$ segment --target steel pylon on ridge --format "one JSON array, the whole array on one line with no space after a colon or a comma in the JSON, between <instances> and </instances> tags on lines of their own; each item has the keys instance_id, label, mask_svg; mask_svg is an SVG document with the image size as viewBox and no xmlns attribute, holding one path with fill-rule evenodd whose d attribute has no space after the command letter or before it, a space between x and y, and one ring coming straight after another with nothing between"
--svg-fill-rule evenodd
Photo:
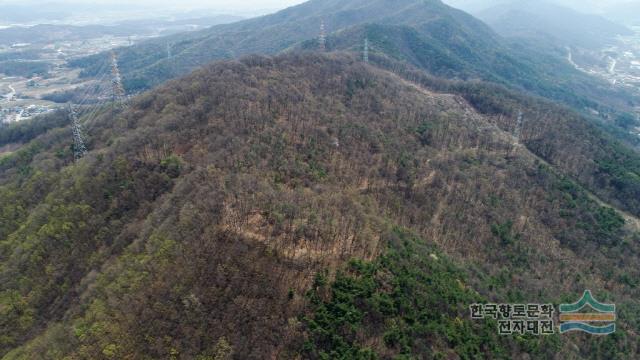
<instances>
[{"instance_id":1,"label":"steel pylon on ridge","mask_svg":"<svg viewBox=\"0 0 640 360\"><path fill-rule=\"evenodd\" d=\"M369 42L368 38L365 38L364 43L363 56L363 60L365 63L369 63Z\"/></svg>"},{"instance_id":2,"label":"steel pylon on ridge","mask_svg":"<svg viewBox=\"0 0 640 360\"><path fill-rule=\"evenodd\" d=\"M117 55L116 55L115 51L111 51L111 61L112 83L112 100L115 106L123 106L126 101L126 94L124 88L122 84L122 80L118 65Z\"/></svg>"},{"instance_id":3,"label":"steel pylon on ridge","mask_svg":"<svg viewBox=\"0 0 640 360\"><path fill-rule=\"evenodd\" d=\"M84 140L81 126L76 112L72 104L68 104L68 114L71 120L72 124L72 128L74 144L73 148L74 156L76 161L84 157L87 153L87 149Z\"/></svg>"},{"instance_id":4,"label":"steel pylon on ridge","mask_svg":"<svg viewBox=\"0 0 640 360\"><path fill-rule=\"evenodd\" d=\"M326 51L326 32L325 25L324 21L321 21L319 39L318 38L319 44L319 50L323 52Z\"/></svg>"}]
</instances>

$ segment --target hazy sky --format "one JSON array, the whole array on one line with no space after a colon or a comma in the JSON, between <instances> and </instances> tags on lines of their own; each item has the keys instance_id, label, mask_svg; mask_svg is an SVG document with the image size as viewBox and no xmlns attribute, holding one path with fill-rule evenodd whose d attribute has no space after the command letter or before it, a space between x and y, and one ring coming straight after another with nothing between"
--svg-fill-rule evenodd
<instances>
[{"instance_id":1,"label":"hazy sky","mask_svg":"<svg viewBox=\"0 0 640 360\"><path fill-rule=\"evenodd\" d=\"M138 5L170 7L181 6L195 8L235 8L245 10L255 8L282 8L304 2L306 0L135 0L134 4ZM69 4L81 4L85 5L96 4L122 4L125 6L132 6L132 1L114 0L91 0L87 1L71 0L0 0L0 5L14 4L31 5L56 3ZM549 0L552 2L564 3L576 6L583 4L587 7L600 6L625 2L632 2L635 0ZM442 0L446 3L462 4L485 3L494 3L507 2L510 0Z\"/></svg>"},{"instance_id":2,"label":"hazy sky","mask_svg":"<svg viewBox=\"0 0 640 360\"><path fill-rule=\"evenodd\" d=\"M84 6L95 4L96 5L117 5L122 4L123 7L130 7L135 4L134 6L196 9L200 8L245 11L250 11L264 9L279 9L304 2L304 0L206 0L136 0L133 2L129 2L121 0L93 0L89 1L67 0L53 0L49 1L45 0L0 0L0 5L32 5L58 3L66 5L81 4Z\"/></svg>"},{"instance_id":3,"label":"hazy sky","mask_svg":"<svg viewBox=\"0 0 640 360\"><path fill-rule=\"evenodd\" d=\"M640 2L640 0L544 0L547 2L554 3L568 7L587 13L599 13L604 11L611 6L626 3ZM456 7L470 11L482 10L498 4L509 2L511 0L444 0L442 1Z\"/></svg>"},{"instance_id":4,"label":"hazy sky","mask_svg":"<svg viewBox=\"0 0 640 360\"><path fill-rule=\"evenodd\" d=\"M187 13L189 17L198 14L205 16L214 14L228 14L249 17L270 13L294 5L307 1L305 0L83 0L0 0L0 6L9 5L19 5L22 9L20 19L29 19L36 22L42 20L43 13L50 12L62 12L72 15L61 21L86 21L88 16L95 16L99 18L89 20L93 21L97 19L107 21L115 19L163 16L173 16L180 12L192 11ZM587 13L605 14L611 5L627 2L640 3L640 0L527 0L531 1L547 1L571 7ZM446 3L472 13L503 3L511 1L527 1L525 0L442 0ZM0 21L4 15L0 12Z\"/></svg>"}]
</instances>

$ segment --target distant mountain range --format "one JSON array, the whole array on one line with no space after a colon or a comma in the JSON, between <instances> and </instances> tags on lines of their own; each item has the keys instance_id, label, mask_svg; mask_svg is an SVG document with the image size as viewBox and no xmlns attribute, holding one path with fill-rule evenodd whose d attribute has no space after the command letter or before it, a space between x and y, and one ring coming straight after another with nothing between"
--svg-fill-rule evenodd
<instances>
[{"instance_id":1,"label":"distant mountain range","mask_svg":"<svg viewBox=\"0 0 640 360\"><path fill-rule=\"evenodd\" d=\"M617 24L598 15L584 14L567 7L559 6L546 1L519 0L491 7L475 14L488 24L501 35L509 37L520 37L545 41L551 40L562 46L575 46L600 49L604 46L613 42L618 35L630 35L634 32L622 25Z\"/></svg>"},{"instance_id":2,"label":"distant mountain range","mask_svg":"<svg viewBox=\"0 0 640 360\"><path fill-rule=\"evenodd\" d=\"M108 36L153 35L167 35L175 33L196 30L215 25L229 23L241 20L241 17L229 15L218 15L209 17L178 20L133 20L123 21L113 25L86 25L82 26L66 25L55 25L47 24L31 26L14 26L0 30L0 45L9 45L17 43L30 43L34 44L61 41L73 41L91 39Z\"/></svg>"},{"instance_id":3,"label":"distant mountain range","mask_svg":"<svg viewBox=\"0 0 640 360\"><path fill-rule=\"evenodd\" d=\"M314 0L273 14L228 25L217 26L199 32L157 39L129 48L124 48L117 51L128 88L132 90L148 88L213 60L231 58L253 53L273 54L293 48L304 42L318 38L321 22L325 23L327 31L331 35L373 23L385 26L405 26L418 30L421 34L438 31L434 39L441 49L456 55L469 54L474 58L487 60L483 50L490 48L493 53L498 43L498 38L486 25L463 12L449 8L437 0L420 1L408 0L341 1L337 0ZM109 61L106 57L95 56L74 64L86 68L85 74L91 75L103 66L102 61ZM457 37L460 44L451 47L443 43ZM167 58L167 46L171 46L171 58ZM353 39L360 44L365 38ZM460 76L469 76L458 70Z\"/></svg>"},{"instance_id":4,"label":"distant mountain range","mask_svg":"<svg viewBox=\"0 0 640 360\"><path fill-rule=\"evenodd\" d=\"M313 0L270 15L191 33L159 38L128 48L116 49L126 88L131 92L148 89L167 80L181 75L214 60L229 59L252 53L271 54L297 49L317 49L321 22L325 24L328 34L327 50L347 50L361 52L365 37L370 38L372 51L394 59L406 61L435 75L461 79L482 79L506 85L565 103L582 110L586 108L595 109L602 114L614 112L613 108L628 109L634 101L630 95L612 88L608 84L577 71L566 61L564 49L554 52L512 44L506 41L483 22L438 0L358 0L346 1L332 0ZM71 65L83 68L83 76L93 76L107 67L110 59L106 53L75 61Z\"/></svg>"}]
</instances>

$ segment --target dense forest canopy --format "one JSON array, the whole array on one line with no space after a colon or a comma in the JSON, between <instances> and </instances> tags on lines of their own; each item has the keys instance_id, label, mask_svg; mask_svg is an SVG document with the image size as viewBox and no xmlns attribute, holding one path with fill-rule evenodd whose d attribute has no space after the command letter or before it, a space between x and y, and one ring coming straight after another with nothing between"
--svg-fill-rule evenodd
<instances>
[{"instance_id":1,"label":"dense forest canopy","mask_svg":"<svg viewBox=\"0 0 640 360\"><path fill-rule=\"evenodd\" d=\"M568 106L592 118L593 122L614 136L631 145L638 146L640 139L616 120L629 116L640 103L640 99L632 93L576 69L566 59L566 47L548 41L521 42L504 39L481 21L462 11L450 7L438 0L339 0L312 0L272 14L235 23L215 26L205 30L154 39L131 46L116 49L125 89L130 93L145 91L167 80L181 76L211 61L232 59L254 53L271 55L299 50L319 50L320 24L325 24L326 48L330 51L348 51L361 53L367 38L370 53L408 63L432 75L449 79L489 81L525 93L546 98ZM96 76L111 60L110 54L103 53L75 60L71 64L82 69L82 75L86 77ZM55 94L53 100L74 99L74 94Z\"/></svg>"},{"instance_id":2,"label":"dense forest canopy","mask_svg":"<svg viewBox=\"0 0 640 360\"><path fill-rule=\"evenodd\" d=\"M68 123L46 128L36 122L0 130L0 138L26 142L18 151L0 157L0 352L7 359L82 359L413 358L552 358L635 358L639 355L640 305L638 294L640 158L569 109L483 82L450 81L434 78L404 63L373 55L369 66L350 54L293 53L274 57L252 56L213 64L137 97L125 111L104 107L95 118L82 119L89 155L74 163ZM469 303L486 301L557 303L575 300L587 287L603 302L615 302L619 313L618 330L613 336L500 337L493 324L471 321L468 312Z\"/></svg>"}]
</instances>

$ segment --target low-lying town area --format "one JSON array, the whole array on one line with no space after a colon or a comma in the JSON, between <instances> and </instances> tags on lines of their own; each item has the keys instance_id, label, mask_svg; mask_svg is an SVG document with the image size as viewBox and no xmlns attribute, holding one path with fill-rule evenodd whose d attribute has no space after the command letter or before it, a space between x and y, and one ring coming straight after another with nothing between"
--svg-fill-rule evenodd
<instances>
[{"instance_id":1,"label":"low-lying town area","mask_svg":"<svg viewBox=\"0 0 640 360\"><path fill-rule=\"evenodd\" d=\"M605 53L612 53L610 64L606 74L613 83L626 87L633 91L640 93L640 26L633 28L636 35L620 37L618 45L605 49Z\"/></svg>"},{"instance_id":2,"label":"low-lying town area","mask_svg":"<svg viewBox=\"0 0 640 360\"><path fill-rule=\"evenodd\" d=\"M53 102L42 99L42 95L49 91L54 92L65 87L62 79L58 78L58 80L44 79L39 77L29 78L3 76L0 79L0 88L3 94L0 104L0 122L8 123L30 118L34 116L52 111L61 105Z\"/></svg>"},{"instance_id":3,"label":"low-lying town area","mask_svg":"<svg viewBox=\"0 0 640 360\"><path fill-rule=\"evenodd\" d=\"M632 27L636 35L624 37L620 37L620 48L615 48L611 49L618 55L612 62L610 74L613 83L624 87L640 95L640 26ZM636 107L636 118L640 119L640 107ZM640 127L636 127L634 132L640 137Z\"/></svg>"},{"instance_id":4,"label":"low-lying town area","mask_svg":"<svg viewBox=\"0 0 640 360\"><path fill-rule=\"evenodd\" d=\"M586 50L576 53L574 49L568 48L567 61L573 65L576 69L594 76L607 80L612 86L625 88L627 90L640 96L640 26L635 26L631 28L635 34L627 36L619 36L614 43L598 51ZM636 116L640 119L640 107L635 107ZM631 130L640 137L640 127Z\"/></svg>"},{"instance_id":5,"label":"low-lying town area","mask_svg":"<svg viewBox=\"0 0 640 360\"><path fill-rule=\"evenodd\" d=\"M70 68L67 64L71 60L106 51L118 47L129 46L151 38L170 34L197 30L216 24L237 21L241 17L220 15L191 18L168 18L133 20L122 20L113 24L86 26L81 17L75 25L58 24L54 25L20 25L0 26L0 123L15 122L60 108L68 99L58 96L76 88L87 89L101 85L108 86L110 80L99 81L81 78L79 70Z\"/></svg>"},{"instance_id":6,"label":"low-lying town area","mask_svg":"<svg viewBox=\"0 0 640 360\"><path fill-rule=\"evenodd\" d=\"M571 48L567 48L568 52L567 60L577 69L583 72L608 80L612 85L624 87L633 92L640 94L640 26L631 28L634 30L634 35L626 36L619 36L615 42L598 51L588 50L582 49L582 53L576 54ZM575 59L577 54L580 59Z\"/></svg>"},{"instance_id":7,"label":"low-lying town area","mask_svg":"<svg viewBox=\"0 0 640 360\"><path fill-rule=\"evenodd\" d=\"M30 44L22 43L9 46L0 46L0 59L5 55L13 60L0 64L0 122L7 123L23 120L58 109L64 105L46 99L48 95L74 89L87 84L87 80L79 78L79 70L69 68L66 64L68 60L101 52L115 47L128 45L131 39L122 37L118 38L110 36L96 39L70 42L58 42L50 44ZM6 74L11 71L7 64L14 65L22 63L26 69L29 65L33 65L32 73L19 69L15 72L26 72L15 74ZM20 58L18 54L25 54L25 58Z\"/></svg>"}]
</instances>

